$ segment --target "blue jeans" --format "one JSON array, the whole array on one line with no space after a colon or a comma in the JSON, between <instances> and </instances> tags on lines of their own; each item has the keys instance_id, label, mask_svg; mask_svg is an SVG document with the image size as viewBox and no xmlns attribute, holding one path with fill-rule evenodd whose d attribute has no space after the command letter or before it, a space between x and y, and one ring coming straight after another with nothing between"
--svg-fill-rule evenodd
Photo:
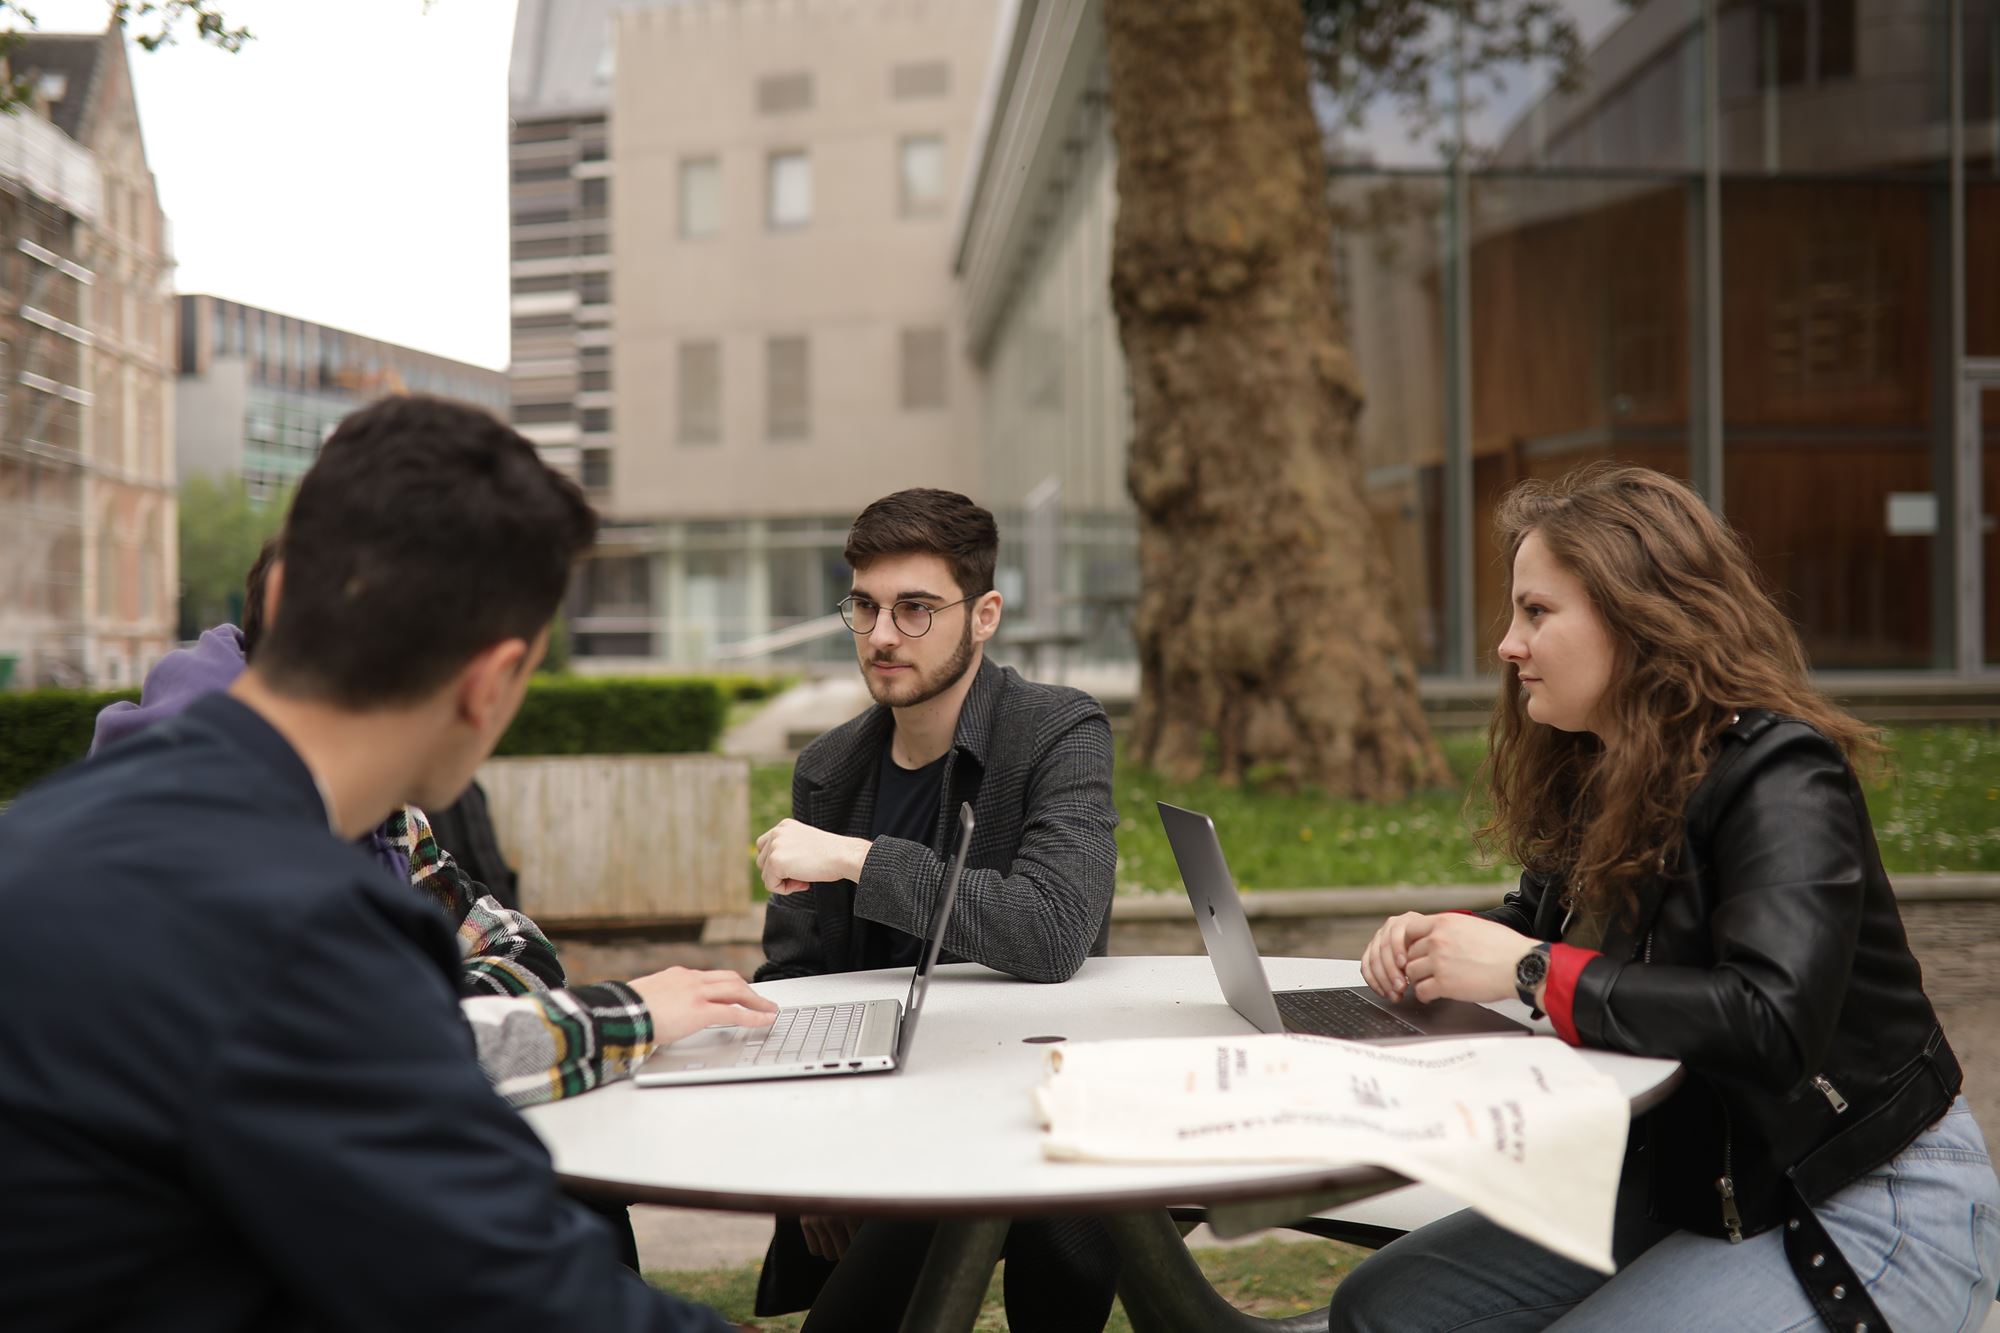
<instances>
[{"instance_id":1,"label":"blue jeans","mask_svg":"<svg viewBox=\"0 0 2000 1333\"><path fill-rule=\"evenodd\" d=\"M1738 1243L1675 1232L1610 1279L1554 1255L1466 1210L1400 1238L1363 1263L1337 1287L1332 1304L1331 1333L1557 1330L1737 1330L1782 1333L1819 1328L1819 1321L1787 1263L1779 1230ZM1977 1330L1991 1309L2000 1279L2000 1187L1979 1128L1963 1098L1898 1156L1821 1203L1815 1211L1897 1333L1948 1333Z\"/></svg>"}]
</instances>

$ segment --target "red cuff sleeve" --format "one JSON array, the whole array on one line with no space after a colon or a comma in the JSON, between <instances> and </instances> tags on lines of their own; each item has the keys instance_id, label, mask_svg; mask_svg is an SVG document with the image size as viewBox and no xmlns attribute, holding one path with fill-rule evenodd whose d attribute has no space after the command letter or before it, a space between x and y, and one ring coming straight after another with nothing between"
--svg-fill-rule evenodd
<instances>
[{"instance_id":1,"label":"red cuff sleeve","mask_svg":"<svg viewBox=\"0 0 2000 1333\"><path fill-rule=\"evenodd\" d=\"M1581 1044L1573 1019L1573 1010L1576 983L1583 969L1601 953L1556 942L1552 947L1549 970L1546 980L1544 995L1544 1007L1558 1036L1571 1046Z\"/></svg>"}]
</instances>

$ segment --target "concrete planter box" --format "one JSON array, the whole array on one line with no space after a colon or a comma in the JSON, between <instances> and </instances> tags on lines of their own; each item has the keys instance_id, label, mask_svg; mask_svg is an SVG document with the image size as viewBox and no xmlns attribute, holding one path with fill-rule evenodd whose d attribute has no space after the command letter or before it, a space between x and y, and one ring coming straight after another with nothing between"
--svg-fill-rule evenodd
<instances>
[{"instance_id":1,"label":"concrete planter box","mask_svg":"<svg viewBox=\"0 0 2000 1333\"><path fill-rule=\"evenodd\" d=\"M522 909L544 927L608 928L699 921L711 915L743 911L750 903L745 859L749 845L748 760L708 754L504 758L490 760L480 771L502 849L521 876Z\"/></svg>"}]
</instances>

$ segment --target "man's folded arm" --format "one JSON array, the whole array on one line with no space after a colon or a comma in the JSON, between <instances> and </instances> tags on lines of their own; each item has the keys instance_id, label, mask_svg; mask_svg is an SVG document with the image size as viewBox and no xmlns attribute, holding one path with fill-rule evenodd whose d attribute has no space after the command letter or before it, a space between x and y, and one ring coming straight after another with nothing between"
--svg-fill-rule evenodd
<instances>
[{"instance_id":1,"label":"man's folded arm","mask_svg":"<svg viewBox=\"0 0 2000 1333\"><path fill-rule=\"evenodd\" d=\"M1109 910L1115 886L1117 817L1112 788L1112 743L1108 720L1096 711L1061 733L1043 755L1029 779L1022 840L1007 871L966 869L943 943L944 951L1027 980L1058 983L1082 966ZM927 935L943 890L946 861L923 844L896 838L877 838L866 859L855 898L856 914L922 938Z\"/></svg>"}]
</instances>

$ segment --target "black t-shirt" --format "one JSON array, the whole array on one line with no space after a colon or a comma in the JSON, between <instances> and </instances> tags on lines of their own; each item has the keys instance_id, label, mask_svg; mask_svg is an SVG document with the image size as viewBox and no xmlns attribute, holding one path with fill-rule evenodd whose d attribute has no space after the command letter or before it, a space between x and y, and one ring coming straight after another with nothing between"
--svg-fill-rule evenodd
<instances>
[{"instance_id":1,"label":"black t-shirt","mask_svg":"<svg viewBox=\"0 0 2000 1333\"><path fill-rule=\"evenodd\" d=\"M875 837L895 837L931 847L941 804L944 769L950 752L920 769L903 769L892 758L892 743L885 743L881 754L871 835ZM862 931L862 956L864 968L911 967L919 961L924 941L888 925L856 918L856 928Z\"/></svg>"}]
</instances>

